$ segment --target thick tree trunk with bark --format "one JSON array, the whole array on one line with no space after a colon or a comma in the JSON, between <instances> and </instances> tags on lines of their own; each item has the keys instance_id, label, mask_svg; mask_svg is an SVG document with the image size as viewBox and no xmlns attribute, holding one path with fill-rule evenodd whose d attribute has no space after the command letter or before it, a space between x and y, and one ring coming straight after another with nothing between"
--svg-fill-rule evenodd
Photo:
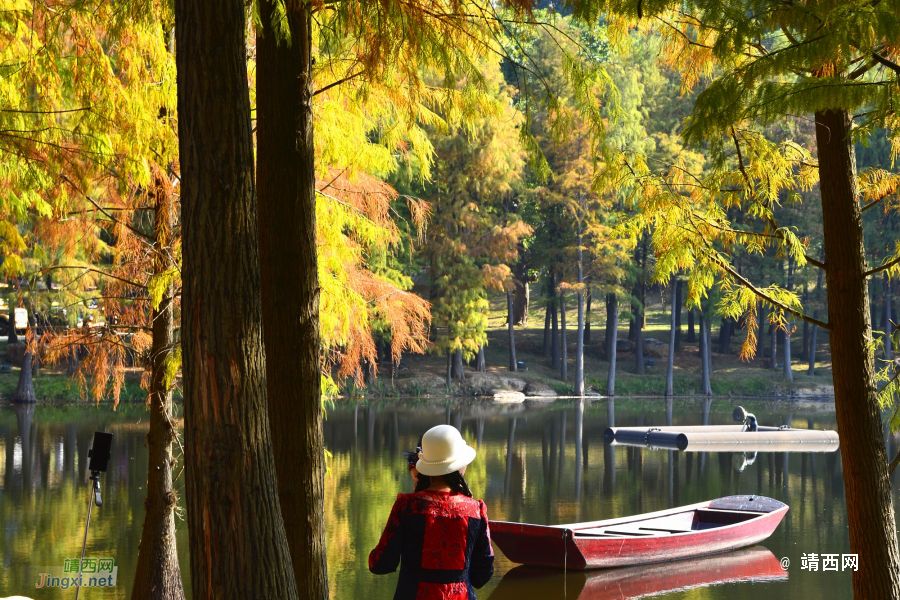
<instances>
[{"instance_id":1,"label":"thick tree trunk with bark","mask_svg":"<svg viewBox=\"0 0 900 600\"><path fill-rule=\"evenodd\" d=\"M560 310L560 376L563 381L567 381L567 354L566 323L566 315L565 296L563 292L560 292L559 298Z\"/></svg>"},{"instance_id":2,"label":"thick tree trunk with bark","mask_svg":"<svg viewBox=\"0 0 900 600\"><path fill-rule=\"evenodd\" d=\"M609 294L607 301L607 309L608 313L607 322L607 354L609 362L606 396L614 396L615 390L615 385L617 346L618 312L617 298L615 294Z\"/></svg>"},{"instance_id":3,"label":"thick tree trunk with bark","mask_svg":"<svg viewBox=\"0 0 900 600\"><path fill-rule=\"evenodd\" d=\"M455 380L464 380L464 369L463 354L461 349L457 349L453 354L452 369L452 378Z\"/></svg>"},{"instance_id":4,"label":"thick tree trunk with bark","mask_svg":"<svg viewBox=\"0 0 900 600\"><path fill-rule=\"evenodd\" d=\"M507 292L507 309L508 311L507 320L509 343L509 369L512 373L517 371L517 362L515 342L514 315L514 309L513 292L509 289Z\"/></svg>"},{"instance_id":5,"label":"thick tree trunk with bark","mask_svg":"<svg viewBox=\"0 0 900 600\"><path fill-rule=\"evenodd\" d=\"M677 294L678 284L678 280L673 278L672 299L670 321L669 352L667 359L667 367L665 397L671 397L674 393L674 365L675 343L676 332L675 329L678 292Z\"/></svg>"},{"instance_id":6,"label":"thick tree trunk with bark","mask_svg":"<svg viewBox=\"0 0 900 600\"><path fill-rule=\"evenodd\" d=\"M686 341L689 343L693 343L697 341L695 330L694 310L692 309L687 311L688 321L688 328Z\"/></svg>"},{"instance_id":7,"label":"thick tree trunk with bark","mask_svg":"<svg viewBox=\"0 0 900 600\"><path fill-rule=\"evenodd\" d=\"M486 372L486 363L484 351L484 345L480 345L476 357L476 365L475 369L479 372Z\"/></svg>"},{"instance_id":8,"label":"thick tree trunk with bark","mask_svg":"<svg viewBox=\"0 0 900 600\"><path fill-rule=\"evenodd\" d=\"M299 595L304 598L323 599L328 598L324 510L324 479L325 465L320 382L319 299L315 221L316 206L311 69L311 25L307 8L289 8L283 24L291 30L291 42L279 41L271 24L275 4L263 1L259 6L262 28L257 35L257 166L261 291L266 351L266 378L272 439L282 513Z\"/></svg>"},{"instance_id":9,"label":"thick tree trunk with bark","mask_svg":"<svg viewBox=\"0 0 900 600\"><path fill-rule=\"evenodd\" d=\"M12 403L34 403L36 399L33 384L33 356L31 352L26 350L23 357L22 367L20 371L16 389L11 399Z\"/></svg>"},{"instance_id":10,"label":"thick tree trunk with bark","mask_svg":"<svg viewBox=\"0 0 900 600\"><path fill-rule=\"evenodd\" d=\"M192 597L222 600L260 598L298 599L298 595L280 508L268 415L260 291L256 197L246 53L246 15L244 3L238 0L176 0L175 4L183 247L182 347L185 407L186 503L189 530Z\"/></svg>"},{"instance_id":11,"label":"thick tree trunk with bark","mask_svg":"<svg viewBox=\"0 0 900 600\"><path fill-rule=\"evenodd\" d=\"M173 470L175 463L173 448L177 433L171 419L173 402L171 389L166 382L167 363L174 350L174 311L175 293L174 286L169 285L161 296L160 303L152 312L152 342L149 356L151 375L148 401L150 413L149 431L147 435L148 463L145 514L131 600L181 600L185 599L178 558L175 531L175 508L179 499L173 484ZM171 200L157 185L155 209L155 231L159 248L168 250L171 245L169 234L173 228L174 216ZM154 254L154 275L164 274L169 265L162 252Z\"/></svg>"},{"instance_id":12,"label":"thick tree trunk with bark","mask_svg":"<svg viewBox=\"0 0 900 600\"><path fill-rule=\"evenodd\" d=\"M885 444L881 432L881 412L878 401L873 357L869 347L871 329L862 220L857 187L854 149L850 138L851 116L847 111L834 110L815 113L821 194L830 334L837 423L839 432L851 551L860 555L859 569L852 574L855 600L900 598L900 562Z\"/></svg>"}]
</instances>

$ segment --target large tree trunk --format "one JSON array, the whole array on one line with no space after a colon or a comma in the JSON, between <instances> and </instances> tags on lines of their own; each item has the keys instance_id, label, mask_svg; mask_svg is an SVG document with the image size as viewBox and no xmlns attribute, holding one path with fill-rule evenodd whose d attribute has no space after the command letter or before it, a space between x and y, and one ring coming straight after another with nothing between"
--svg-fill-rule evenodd
<instances>
[{"instance_id":1,"label":"large tree trunk","mask_svg":"<svg viewBox=\"0 0 900 600\"><path fill-rule=\"evenodd\" d=\"M463 355L461 349L456 349L453 354L452 369L452 378L455 380L464 380L464 372Z\"/></svg>"},{"instance_id":2,"label":"large tree trunk","mask_svg":"<svg viewBox=\"0 0 900 600\"><path fill-rule=\"evenodd\" d=\"M256 196L246 56L246 16L244 3L238 0L176 0L179 152L182 172L183 274L182 347L185 406L186 504L189 529L192 597L234 600L273 598L292 600L298 598L280 507L268 416L260 289Z\"/></svg>"},{"instance_id":3,"label":"large tree trunk","mask_svg":"<svg viewBox=\"0 0 900 600\"><path fill-rule=\"evenodd\" d=\"M675 343L676 332L675 327L678 295L677 291L678 285L678 280L673 277L672 300L672 306L670 318L670 330L667 365L665 396L670 398L674 393L674 365Z\"/></svg>"},{"instance_id":4,"label":"large tree trunk","mask_svg":"<svg viewBox=\"0 0 900 600\"><path fill-rule=\"evenodd\" d=\"M263 0L259 6L262 29L257 35L257 171L259 210L259 238L262 306L266 351L266 382L279 497L299 595L303 598L324 599L328 597L324 510L324 445L322 421L319 325L319 288L317 266L315 210L316 205L311 75L311 40L308 8L289 8L283 24L291 30L291 43L280 41L271 25L275 4Z\"/></svg>"},{"instance_id":5,"label":"large tree trunk","mask_svg":"<svg viewBox=\"0 0 900 600\"><path fill-rule=\"evenodd\" d=\"M484 349L484 345L480 345L476 357L476 365L475 369L479 372L486 372L486 363Z\"/></svg>"},{"instance_id":6,"label":"large tree trunk","mask_svg":"<svg viewBox=\"0 0 900 600\"><path fill-rule=\"evenodd\" d=\"M688 311L688 329L686 341L689 343L693 343L696 342L694 311L693 309Z\"/></svg>"},{"instance_id":7,"label":"large tree trunk","mask_svg":"<svg viewBox=\"0 0 900 600\"><path fill-rule=\"evenodd\" d=\"M515 342L514 315L514 309L513 292L509 289L507 292L507 311L508 309L507 321L509 341L509 369L512 373L517 371L517 362Z\"/></svg>"},{"instance_id":8,"label":"large tree trunk","mask_svg":"<svg viewBox=\"0 0 900 600\"><path fill-rule=\"evenodd\" d=\"M851 117L848 111L834 110L815 113L821 195L831 349L837 423L840 438L851 551L860 555L859 568L852 575L855 600L870 600L900 597L900 562L885 444L881 432L881 413L878 400L873 357L869 347L871 330L862 219L858 197L854 151L850 137Z\"/></svg>"},{"instance_id":9,"label":"large tree trunk","mask_svg":"<svg viewBox=\"0 0 900 600\"><path fill-rule=\"evenodd\" d=\"M16 389L11 399L12 403L34 403L36 400L33 384L33 354L27 349L23 357L23 361L18 380Z\"/></svg>"},{"instance_id":10,"label":"large tree trunk","mask_svg":"<svg viewBox=\"0 0 900 600\"><path fill-rule=\"evenodd\" d=\"M159 304L152 312L152 342L150 350L151 378L148 398L150 421L147 443L148 451L147 492L144 504L145 514L131 600L181 600L185 598L181 576L175 534L175 510L179 496L174 489L172 470L176 462L173 453L173 446L177 433L172 422L172 392L166 381L167 364L174 351L174 286L170 284L163 292ZM159 249L169 250L171 246L169 232L173 231L174 213L170 199L159 184L155 191L155 232ZM162 274L169 268L168 253L158 252L154 254L154 275Z\"/></svg>"},{"instance_id":11,"label":"large tree trunk","mask_svg":"<svg viewBox=\"0 0 900 600\"><path fill-rule=\"evenodd\" d=\"M567 350L566 327L566 314L565 297L563 292L560 292L559 298L560 310L560 376L563 381L567 381Z\"/></svg>"},{"instance_id":12,"label":"large tree trunk","mask_svg":"<svg viewBox=\"0 0 900 600\"><path fill-rule=\"evenodd\" d=\"M605 395L614 396L615 392L615 385L617 346L618 312L617 297L613 294L608 295L607 306L608 315L607 320L607 354L609 362L607 387Z\"/></svg>"}]
</instances>

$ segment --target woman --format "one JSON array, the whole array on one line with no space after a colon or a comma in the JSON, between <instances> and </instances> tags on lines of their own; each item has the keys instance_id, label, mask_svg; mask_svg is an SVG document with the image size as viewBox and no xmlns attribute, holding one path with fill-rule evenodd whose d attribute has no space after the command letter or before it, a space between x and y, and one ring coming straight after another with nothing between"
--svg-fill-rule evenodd
<instances>
[{"instance_id":1,"label":"woman","mask_svg":"<svg viewBox=\"0 0 900 600\"><path fill-rule=\"evenodd\" d=\"M400 574L394 600L443 599L476 600L474 589L482 587L492 577L494 556L491 547L486 509L483 501L474 499L463 476L466 466L474 460L476 453L462 438L458 430L448 425L438 425L424 434L416 467L418 473L416 491L411 494L399 494L379 543L369 556L369 570L376 574L392 573L400 566Z\"/></svg>"}]
</instances>

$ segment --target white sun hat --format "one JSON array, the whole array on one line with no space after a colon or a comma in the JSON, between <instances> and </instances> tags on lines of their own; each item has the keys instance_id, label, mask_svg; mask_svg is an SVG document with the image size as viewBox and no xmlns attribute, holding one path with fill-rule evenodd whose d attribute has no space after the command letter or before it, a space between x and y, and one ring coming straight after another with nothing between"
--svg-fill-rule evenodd
<instances>
[{"instance_id":1,"label":"white sun hat","mask_svg":"<svg viewBox=\"0 0 900 600\"><path fill-rule=\"evenodd\" d=\"M449 474L471 463L476 455L476 451L463 440L460 433L455 427L448 425L439 425L430 429L423 435L420 453L416 468L419 473L429 476L437 476Z\"/></svg>"}]
</instances>

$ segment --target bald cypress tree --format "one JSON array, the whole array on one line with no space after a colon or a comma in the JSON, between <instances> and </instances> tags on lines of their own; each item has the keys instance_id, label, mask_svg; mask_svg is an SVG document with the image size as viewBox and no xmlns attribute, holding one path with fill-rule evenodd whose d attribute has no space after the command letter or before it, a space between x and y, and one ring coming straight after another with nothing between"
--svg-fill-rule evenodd
<instances>
[{"instance_id":1,"label":"bald cypress tree","mask_svg":"<svg viewBox=\"0 0 900 600\"><path fill-rule=\"evenodd\" d=\"M685 89L707 78L707 88L699 95L685 131L686 142L705 145L713 160L709 175L689 182L674 165L668 172L653 171L639 155L621 153L616 173L637 185L645 218L654 224L654 246L665 255L657 267L668 272L689 266L689 303L694 307L714 281L723 275L725 317L745 317L747 333L742 354L749 357L755 351L758 298L773 309L769 319L783 329L789 315L828 330L832 352L836 411L842 450L851 549L867 559L852 576L856 599L900 598L900 563L874 364L867 279L898 265L900 256L889 256L882 265L867 265L861 212L877 205L897 184L898 176L880 170L857 174L853 142L875 126L887 127L896 149L900 143L895 107L900 93L897 37L900 30L900 14L892 3L839 1L812 3L698 0L648 3L614 0L607 3L616 30L652 15L664 42L664 60L681 71ZM754 252L793 257L798 267L809 264L825 271L828 297L828 322L806 315L796 294L769 281L750 281L731 263L729 249L739 244ZM823 228L824 262L808 256L805 235L779 223L779 203L802 201L798 191L811 190L818 182ZM809 115L815 122L815 146L807 149L787 139L768 140L760 127L794 115ZM748 218L741 225L731 222L728 207L739 207Z\"/></svg>"}]
</instances>

